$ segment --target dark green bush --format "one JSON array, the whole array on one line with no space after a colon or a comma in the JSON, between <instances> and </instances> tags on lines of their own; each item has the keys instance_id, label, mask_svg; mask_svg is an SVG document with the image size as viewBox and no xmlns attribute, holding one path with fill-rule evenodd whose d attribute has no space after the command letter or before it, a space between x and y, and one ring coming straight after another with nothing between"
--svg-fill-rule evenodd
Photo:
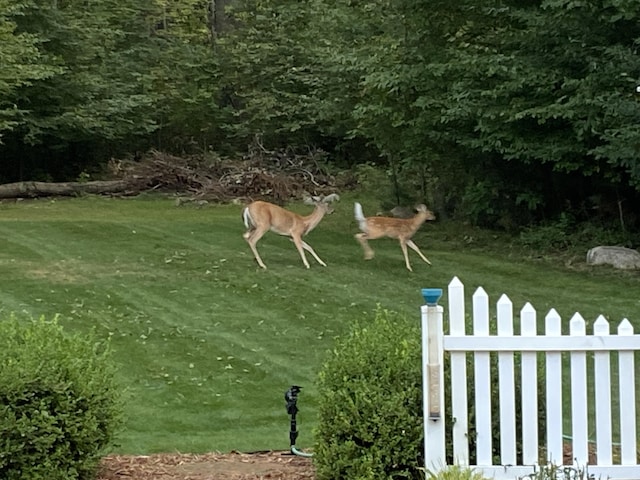
<instances>
[{"instance_id":1,"label":"dark green bush","mask_svg":"<svg viewBox=\"0 0 640 480\"><path fill-rule=\"evenodd\" d=\"M418 320L410 321L393 312L378 310L373 321L367 320L356 322L349 334L339 340L322 369L319 378L320 402L314 461L319 479L347 478L351 479L424 478L424 473L418 469L424 465L423 445L420 332Z\"/></svg>"},{"instance_id":2,"label":"dark green bush","mask_svg":"<svg viewBox=\"0 0 640 480\"><path fill-rule=\"evenodd\" d=\"M616 223L615 218L608 222L599 221L594 219L588 222L578 222L571 214L563 213L552 220L544 223L528 226L521 231L519 239L521 244L529 248L541 251L551 251L578 250L586 254L589 249L599 245L618 245L633 248L640 243L640 236L636 233L625 229L624 224Z\"/></svg>"},{"instance_id":3,"label":"dark green bush","mask_svg":"<svg viewBox=\"0 0 640 480\"><path fill-rule=\"evenodd\" d=\"M19 320L13 316L0 322L0 477L4 480L68 480L93 478L100 456L111 441L119 424L121 409L119 389L114 380L115 368L111 362L108 344L97 340L91 335L68 335L56 321L34 320Z\"/></svg>"}]
</instances>

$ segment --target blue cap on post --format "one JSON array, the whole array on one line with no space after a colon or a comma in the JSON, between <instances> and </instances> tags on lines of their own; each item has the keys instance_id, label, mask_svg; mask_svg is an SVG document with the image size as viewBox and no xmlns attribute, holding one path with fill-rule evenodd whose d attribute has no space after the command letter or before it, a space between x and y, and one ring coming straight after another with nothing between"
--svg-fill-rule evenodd
<instances>
[{"instance_id":1,"label":"blue cap on post","mask_svg":"<svg viewBox=\"0 0 640 480\"><path fill-rule=\"evenodd\" d=\"M437 305L438 301L442 296L443 290L438 288L423 288L422 291L422 295L425 301L428 306L433 306Z\"/></svg>"}]
</instances>

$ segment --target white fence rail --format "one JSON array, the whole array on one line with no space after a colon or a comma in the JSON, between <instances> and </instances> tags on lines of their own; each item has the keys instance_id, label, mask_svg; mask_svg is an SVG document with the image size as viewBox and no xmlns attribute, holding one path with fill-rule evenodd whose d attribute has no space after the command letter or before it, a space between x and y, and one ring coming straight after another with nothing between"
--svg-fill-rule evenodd
<instances>
[{"instance_id":1,"label":"white fence rail","mask_svg":"<svg viewBox=\"0 0 640 480\"><path fill-rule=\"evenodd\" d=\"M427 470L436 471L446 466L448 455L456 464L471 466L494 478L513 479L531 474L545 464L563 465L565 461L564 446L570 444L572 461L567 465L586 471L597 478L640 478L637 451L636 398L634 352L640 349L640 335L635 335L631 324L626 318L618 325L616 334L611 334L609 323L602 315L593 323L593 334L587 334L585 320L577 312L569 321L569 335L562 335L560 315L552 308L544 318L544 335L538 335L537 311L528 302L520 311L520 334L514 334L513 302L504 294L496 304L494 334L490 333L490 311L488 294L480 287L473 295L473 332L466 332L464 287L457 277L448 286L449 334L443 332L443 306L429 304L422 306L423 372L425 423L425 457ZM544 405L546 415L545 438L539 438L539 405ZM449 352L451 384L444 385L445 352ZM445 438L446 428L452 429L453 451L447 452ZM471 400L475 408L475 424L471 433L468 414ZM475 465L470 464L470 434L475 438ZM450 389L450 417L445 415L445 388ZM619 424L614 456L613 425L614 417ZM499 418L492 419L492 402L499 402ZM500 445L494 449L493 440L495 428L499 428ZM563 355L569 358L569 373L563 376ZM467 355L473 356L473 372L467 371ZM492 397L492 385L497 377L498 398ZM468 391L468 375L472 375L474 391ZM617 381L612 383L612 366L616 367ZM499 450L500 462L494 462L494 450ZM595 415L589 416L590 401ZM563 430L565 424L571 424L570 431ZM492 363L497 365L497 372L492 373ZM451 427L446 424L448 417L453 419ZM521 440L521 451L517 451L517 441ZM568 403L562 396L569 391ZM562 387L570 380L569 390ZM519 381L520 395L515 397ZM522 421L516 423L518 411ZM588 436L596 432L593 440Z\"/></svg>"}]
</instances>

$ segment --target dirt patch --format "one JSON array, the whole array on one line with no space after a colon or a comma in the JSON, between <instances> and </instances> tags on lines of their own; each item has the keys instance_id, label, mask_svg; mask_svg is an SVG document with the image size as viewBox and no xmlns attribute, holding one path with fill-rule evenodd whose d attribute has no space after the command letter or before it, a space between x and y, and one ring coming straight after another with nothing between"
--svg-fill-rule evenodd
<instances>
[{"instance_id":1,"label":"dirt patch","mask_svg":"<svg viewBox=\"0 0 640 480\"><path fill-rule=\"evenodd\" d=\"M312 480L316 477L311 458L307 458L293 455L286 451L269 451L271 452L248 453L233 452L226 454L213 453L203 454L159 454L139 456L119 455L107 456L102 460L97 480L240 480L260 480L264 479L283 480Z\"/></svg>"}]
</instances>

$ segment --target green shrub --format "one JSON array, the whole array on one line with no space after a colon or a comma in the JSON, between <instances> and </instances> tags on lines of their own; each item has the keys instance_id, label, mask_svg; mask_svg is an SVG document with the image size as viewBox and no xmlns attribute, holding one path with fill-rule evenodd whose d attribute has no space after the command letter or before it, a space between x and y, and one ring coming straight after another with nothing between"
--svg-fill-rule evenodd
<instances>
[{"instance_id":1,"label":"green shrub","mask_svg":"<svg viewBox=\"0 0 640 480\"><path fill-rule=\"evenodd\" d=\"M640 239L637 235L627 231L614 222L606 224L595 220L588 222L576 222L572 215L563 212L554 220L537 225L529 225L522 230L519 237L520 243L526 247L541 251L561 251L571 249L577 249L585 253L589 249L598 245L619 245L632 248L640 243Z\"/></svg>"},{"instance_id":2,"label":"green shrub","mask_svg":"<svg viewBox=\"0 0 640 480\"><path fill-rule=\"evenodd\" d=\"M378 309L373 321L357 321L350 332L338 341L321 370L319 378L320 401L314 460L319 479L347 478L351 479L424 478L421 468L424 464L423 445L420 331L418 322L411 322L395 313Z\"/></svg>"},{"instance_id":3,"label":"green shrub","mask_svg":"<svg viewBox=\"0 0 640 480\"><path fill-rule=\"evenodd\" d=\"M520 240L522 244L528 247L539 250L562 250L568 248L574 240L572 235L575 223L571 216L567 214L561 214L556 221L550 222L543 225L529 226L522 230L520 234Z\"/></svg>"},{"instance_id":4,"label":"green shrub","mask_svg":"<svg viewBox=\"0 0 640 480\"><path fill-rule=\"evenodd\" d=\"M94 473L103 450L110 443L119 424L121 407L119 391L114 381L115 368L110 361L110 351L107 344L96 340L92 335L67 335L57 321L33 320L20 320L13 316L0 322L0 478L7 480L68 480L88 478Z\"/></svg>"}]
</instances>

